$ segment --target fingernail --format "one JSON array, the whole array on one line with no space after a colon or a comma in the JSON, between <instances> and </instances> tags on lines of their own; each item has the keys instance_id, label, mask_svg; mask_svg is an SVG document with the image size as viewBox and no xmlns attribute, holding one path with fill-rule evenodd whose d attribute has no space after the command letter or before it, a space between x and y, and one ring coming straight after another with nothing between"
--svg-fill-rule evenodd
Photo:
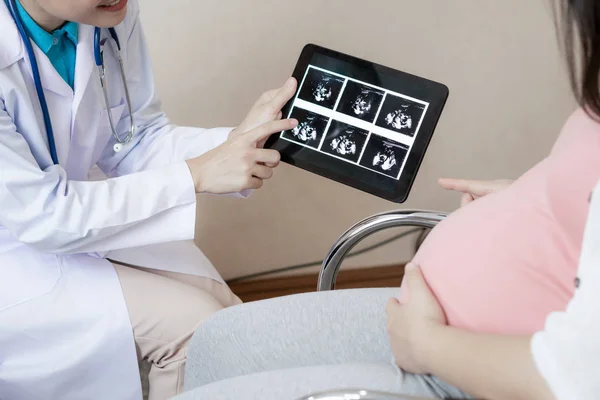
<instances>
[{"instance_id":1,"label":"fingernail","mask_svg":"<svg viewBox=\"0 0 600 400\"><path fill-rule=\"evenodd\" d=\"M290 120L292 126L294 127L298 125L299 122L297 121L299 120L293 119Z\"/></svg>"},{"instance_id":2,"label":"fingernail","mask_svg":"<svg viewBox=\"0 0 600 400\"><path fill-rule=\"evenodd\" d=\"M288 87L292 87L292 86L294 82L293 78L289 78L286 83L285 85Z\"/></svg>"},{"instance_id":3,"label":"fingernail","mask_svg":"<svg viewBox=\"0 0 600 400\"><path fill-rule=\"evenodd\" d=\"M411 262L410 262L406 265L405 270L407 271L411 271L415 269L416 269L416 264L415 264Z\"/></svg>"}]
</instances>

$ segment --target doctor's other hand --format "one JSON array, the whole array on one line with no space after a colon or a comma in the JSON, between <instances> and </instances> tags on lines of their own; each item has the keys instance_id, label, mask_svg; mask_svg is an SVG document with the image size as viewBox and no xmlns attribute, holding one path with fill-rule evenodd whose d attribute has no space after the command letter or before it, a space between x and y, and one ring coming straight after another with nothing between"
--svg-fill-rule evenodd
<instances>
[{"instance_id":1,"label":"doctor's other hand","mask_svg":"<svg viewBox=\"0 0 600 400\"><path fill-rule=\"evenodd\" d=\"M477 199L486 195L500 191L510 186L514 181L509 179L491 180L487 181L477 180L449 179L441 178L438 182L444 189L457 191L463 194L461 200L461 207L462 207Z\"/></svg>"},{"instance_id":2,"label":"doctor's other hand","mask_svg":"<svg viewBox=\"0 0 600 400\"><path fill-rule=\"evenodd\" d=\"M297 87L297 82L295 78L289 78L282 87L263 93L250 110L242 123L231 132L230 137L235 137L243 134L269 121L278 120L282 118L281 110L290 99L295 95ZM263 148L267 138L266 138L258 142L258 147Z\"/></svg>"},{"instance_id":3,"label":"doctor's other hand","mask_svg":"<svg viewBox=\"0 0 600 400\"><path fill-rule=\"evenodd\" d=\"M429 288L421 272L420 268L413 263L409 263L406 268L402 286L407 292L407 300L400 304L397 298L390 299L387 305L387 330L389 335L390 343L396 364L405 371L416 374L429 374L424 364L423 351L428 345L428 341L433 340L433 335L448 324L441 306Z\"/></svg>"},{"instance_id":4,"label":"doctor's other hand","mask_svg":"<svg viewBox=\"0 0 600 400\"><path fill-rule=\"evenodd\" d=\"M279 165L280 155L278 151L260 148L258 144L273 133L291 129L298 125L298 121L293 119L287 119L268 122L245 133L231 137L227 141L210 151L196 158L186 161L191 172L195 187L197 193L225 194L234 193L249 189L259 189L264 185L263 181L272 177L274 168Z\"/></svg>"}]
</instances>

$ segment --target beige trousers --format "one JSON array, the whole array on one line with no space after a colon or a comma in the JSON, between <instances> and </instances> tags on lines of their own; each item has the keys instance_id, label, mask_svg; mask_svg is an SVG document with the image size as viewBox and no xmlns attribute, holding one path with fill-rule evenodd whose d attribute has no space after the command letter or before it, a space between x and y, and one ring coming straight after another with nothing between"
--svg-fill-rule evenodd
<instances>
[{"instance_id":1,"label":"beige trousers","mask_svg":"<svg viewBox=\"0 0 600 400\"><path fill-rule=\"evenodd\" d=\"M182 392L188 342L199 325L216 312L224 308L241 303L240 299L225 285L211 279L184 274L130 267L114 264L122 289L131 321L139 361L143 360L150 363L148 400L166 400Z\"/></svg>"}]
</instances>

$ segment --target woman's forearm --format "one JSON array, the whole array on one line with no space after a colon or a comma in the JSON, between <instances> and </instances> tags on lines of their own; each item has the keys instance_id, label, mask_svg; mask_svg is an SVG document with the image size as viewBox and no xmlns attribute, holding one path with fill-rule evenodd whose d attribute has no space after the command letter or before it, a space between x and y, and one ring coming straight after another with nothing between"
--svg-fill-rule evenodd
<instances>
[{"instance_id":1,"label":"woman's forearm","mask_svg":"<svg viewBox=\"0 0 600 400\"><path fill-rule=\"evenodd\" d=\"M420 342L418 352L425 370L477 397L492 400L555 400L549 389L534 364L530 349L531 336L508 336L476 334L445 326L438 326Z\"/></svg>"}]
</instances>

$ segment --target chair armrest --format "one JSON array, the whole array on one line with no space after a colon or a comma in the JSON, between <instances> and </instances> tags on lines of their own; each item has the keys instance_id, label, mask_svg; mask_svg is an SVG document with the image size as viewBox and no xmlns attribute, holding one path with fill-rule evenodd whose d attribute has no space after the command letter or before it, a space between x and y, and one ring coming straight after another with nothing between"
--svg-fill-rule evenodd
<instances>
[{"instance_id":1,"label":"chair armrest","mask_svg":"<svg viewBox=\"0 0 600 400\"><path fill-rule=\"evenodd\" d=\"M447 217L448 213L430 211L408 210L399 210L379 214L369 217L357 223L343 234L336 242L323 262L319 276L317 291L326 291L334 289L339 270L347 254L359 243L366 238L373 234L389 228L405 226L417 226L427 228L433 228L440 222Z\"/></svg>"},{"instance_id":2,"label":"chair armrest","mask_svg":"<svg viewBox=\"0 0 600 400\"><path fill-rule=\"evenodd\" d=\"M320 393L307 396L296 400L347 400L351 399L354 400L427 400L424 398L387 393L362 390L351 389L349 390L344 390Z\"/></svg>"}]
</instances>

